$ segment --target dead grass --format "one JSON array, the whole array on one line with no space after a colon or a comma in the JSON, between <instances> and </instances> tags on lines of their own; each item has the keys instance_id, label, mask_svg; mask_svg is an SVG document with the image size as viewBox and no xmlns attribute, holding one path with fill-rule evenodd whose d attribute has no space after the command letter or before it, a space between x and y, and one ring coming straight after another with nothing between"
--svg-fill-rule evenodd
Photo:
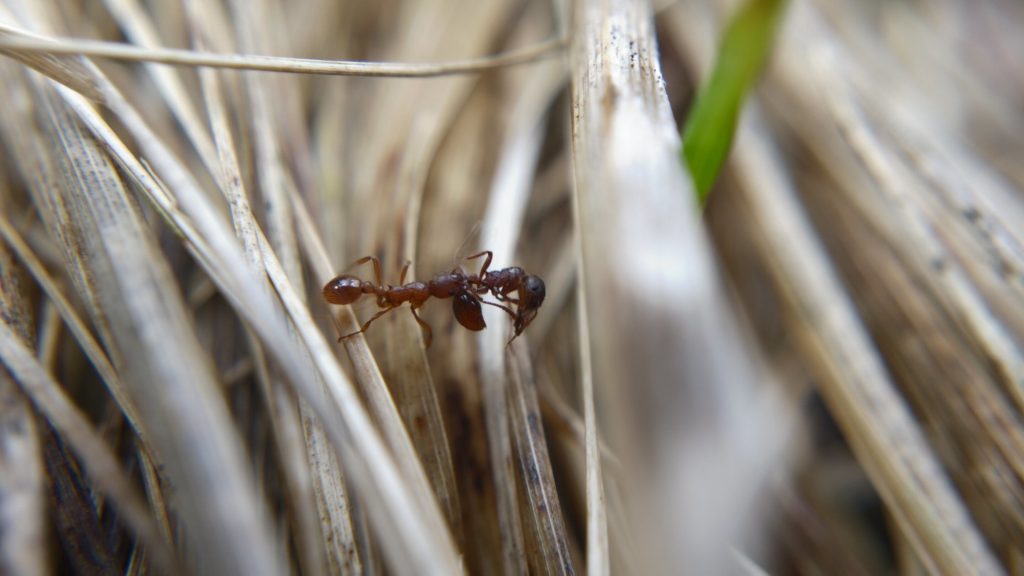
<instances>
[{"instance_id":1,"label":"dead grass","mask_svg":"<svg viewBox=\"0 0 1024 576\"><path fill-rule=\"evenodd\" d=\"M729 164L702 216L680 157L676 122L706 70L731 2L647 5L619 0L556 2L274 2L90 3L0 2L0 143L0 361L0 572L280 574L562 573L1020 574L1024 536L1024 270L1020 95L1024 76L1009 64L1020 49L1021 9L1006 0L935 4L792 1L770 68L745 112ZM433 347L407 311L392 312L365 334L336 343L337 334L354 331L365 309L327 308L318 288L359 255L378 255L392 284L405 260L420 280L484 248L495 252L494 268L519 265L546 278L548 294L539 319L510 346L508 317L488 308L486 330L473 335L456 324L446 301L427 303Z\"/></svg>"}]
</instances>

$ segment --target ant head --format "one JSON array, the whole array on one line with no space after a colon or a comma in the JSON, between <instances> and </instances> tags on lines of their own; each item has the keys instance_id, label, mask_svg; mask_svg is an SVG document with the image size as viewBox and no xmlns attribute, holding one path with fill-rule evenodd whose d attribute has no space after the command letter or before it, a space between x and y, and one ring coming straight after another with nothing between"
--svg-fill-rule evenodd
<instances>
[{"instance_id":1,"label":"ant head","mask_svg":"<svg viewBox=\"0 0 1024 576\"><path fill-rule=\"evenodd\" d=\"M343 305L355 302L362 294L362 281L352 276L344 275L333 279L323 287L322 292L324 299L331 304Z\"/></svg>"},{"instance_id":2,"label":"ant head","mask_svg":"<svg viewBox=\"0 0 1024 576\"><path fill-rule=\"evenodd\" d=\"M524 278L520 291L519 289L520 309L526 311L531 310L535 312L541 305L545 299L546 291L545 285L543 281L539 276L529 275Z\"/></svg>"},{"instance_id":3,"label":"ant head","mask_svg":"<svg viewBox=\"0 0 1024 576\"><path fill-rule=\"evenodd\" d=\"M529 275L524 278L521 288L519 290L519 304L516 316L514 322L514 333L516 337L523 332L536 316L539 308L545 299L546 291L545 285L542 279L537 276Z\"/></svg>"}]
</instances>

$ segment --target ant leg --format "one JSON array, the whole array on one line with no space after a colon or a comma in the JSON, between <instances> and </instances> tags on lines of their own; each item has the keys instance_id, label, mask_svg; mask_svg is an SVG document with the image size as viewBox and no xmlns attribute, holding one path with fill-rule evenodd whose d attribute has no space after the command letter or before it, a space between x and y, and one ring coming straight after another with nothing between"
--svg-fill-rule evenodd
<instances>
[{"instance_id":1,"label":"ant leg","mask_svg":"<svg viewBox=\"0 0 1024 576\"><path fill-rule=\"evenodd\" d=\"M400 273L399 285L404 285L404 281L409 268L412 262L407 260L402 269Z\"/></svg>"},{"instance_id":2,"label":"ant leg","mask_svg":"<svg viewBox=\"0 0 1024 576\"><path fill-rule=\"evenodd\" d=\"M515 305L519 305L519 299L515 298L512 298L507 294L495 291L493 295L498 301L502 302L506 302Z\"/></svg>"},{"instance_id":3,"label":"ant leg","mask_svg":"<svg viewBox=\"0 0 1024 576\"><path fill-rule=\"evenodd\" d=\"M382 271L380 262L378 258L374 256L365 256L365 257L358 259L351 264L348 269L350 269L368 262L372 262L374 270L376 284L379 286L383 284L382 279Z\"/></svg>"},{"instance_id":4,"label":"ant leg","mask_svg":"<svg viewBox=\"0 0 1024 576\"><path fill-rule=\"evenodd\" d=\"M483 278L487 272L487 271L492 260L493 255L492 251L486 250L467 257L466 260L472 260L486 255L486 256L480 270L479 275L480 278Z\"/></svg>"},{"instance_id":5,"label":"ant leg","mask_svg":"<svg viewBox=\"0 0 1024 576\"><path fill-rule=\"evenodd\" d=\"M477 299L482 303L496 307L502 310L508 314L512 319L516 319L516 313L510 308L506 306L488 301L481 298Z\"/></svg>"},{"instance_id":6,"label":"ant leg","mask_svg":"<svg viewBox=\"0 0 1024 576\"><path fill-rule=\"evenodd\" d=\"M509 315L512 320L515 321L518 315L509 307L487 301L481 298L480 301L485 304L500 308ZM513 330L513 334L509 341L505 344L507 346L511 345L511 343L519 334L514 331Z\"/></svg>"},{"instance_id":7,"label":"ant leg","mask_svg":"<svg viewBox=\"0 0 1024 576\"><path fill-rule=\"evenodd\" d=\"M423 330L425 334L425 348L429 348L432 343L432 330L429 324L422 319L418 314L416 308L410 308L415 319L420 326Z\"/></svg>"},{"instance_id":8,"label":"ant leg","mask_svg":"<svg viewBox=\"0 0 1024 576\"><path fill-rule=\"evenodd\" d=\"M364 323L359 330L342 336L338 338L339 342L352 336L365 332L371 324L373 322L385 314L397 308L399 306L391 306L380 311Z\"/></svg>"}]
</instances>

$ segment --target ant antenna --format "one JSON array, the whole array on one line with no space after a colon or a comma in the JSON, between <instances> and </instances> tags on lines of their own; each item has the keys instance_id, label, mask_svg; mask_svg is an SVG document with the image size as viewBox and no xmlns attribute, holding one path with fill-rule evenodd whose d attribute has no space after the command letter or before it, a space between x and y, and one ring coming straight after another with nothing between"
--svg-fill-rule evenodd
<instances>
[{"instance_id":1,"label":"ant antenna","mask_svg":"<svg viewBox=\"0 0 1024 576\"><path fill-rule=\"evenodd\" d=\"M481 221L477 220L473 225L462 241L457 249L454 253L452 265L456 267L460 265L463 259L461 257L465 250L471 239L478 237L481 226Z\"/></svg>"}]
</instances>

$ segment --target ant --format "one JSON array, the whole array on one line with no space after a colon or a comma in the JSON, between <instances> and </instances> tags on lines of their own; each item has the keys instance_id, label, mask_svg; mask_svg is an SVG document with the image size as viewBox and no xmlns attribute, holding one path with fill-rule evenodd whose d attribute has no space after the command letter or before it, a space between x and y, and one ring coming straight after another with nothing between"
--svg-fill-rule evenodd
<instances>
[{"instance_id":1,"label":"ant","mask_svg":"<svg viewBox=\"0 0 1024 576\"><path fill-rule=\"evenodd\" d=\"M470 331L479 331L487 327L483 318L481 303L500 308L513 319L514 333L508 344L521 334L534 319L545 297L545 284L538 276L527 274L521 267L510 267L492 271L489 268L493 254L490 250L468 256L467 260L485 257L478 274L468 274L458 266L448 273L437 274L427 283L417 281L404 283L410 264L406 263L400 274L399 285L385 285L382 280L380 261L372 255L355 260L351 267L373 262L375 282L369 282L347 274L336 277L324 286L322 293L328 303L340 305L351 304L364 295L374 295L380 311L364 323L359 330L340 337L339 341L366 331L372 322L406 302L410 302L412 314L425 333L426 348L432 343L432 329L416 312L430 298L453 298L453 312L457 321ZM499 303L490 302L481 298L489 292ZM518 297L510 296L514 291Z\"/></svg>"}]
</instances>

